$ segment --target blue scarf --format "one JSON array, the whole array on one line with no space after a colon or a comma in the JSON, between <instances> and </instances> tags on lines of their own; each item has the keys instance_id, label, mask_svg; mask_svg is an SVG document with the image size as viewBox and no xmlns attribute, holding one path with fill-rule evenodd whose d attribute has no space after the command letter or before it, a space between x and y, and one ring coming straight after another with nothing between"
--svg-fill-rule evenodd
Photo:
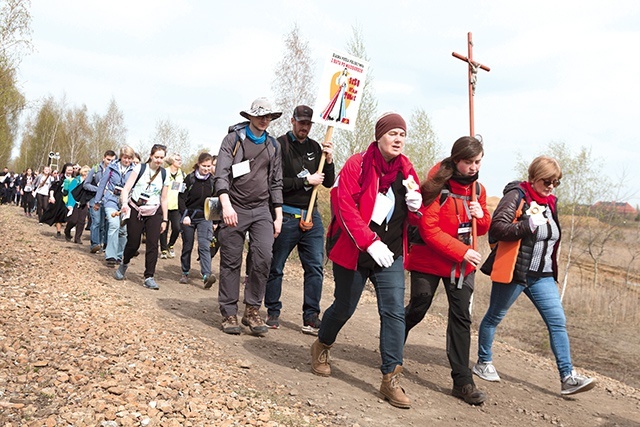
<instances>
[{"instance_id":1,"label":"blue scarf","mask_svg":"<svg viewBox=\"0 0 640 427\"><path fill-rule=\"evenodd\" d=\"M249 140L256 144L261 144L265 142L267 134L268 133L264 132L263 133L261 137L256 137L252 132L250 129L250 126L246 126L246 135Z\"/></svg>"}]
</instances>

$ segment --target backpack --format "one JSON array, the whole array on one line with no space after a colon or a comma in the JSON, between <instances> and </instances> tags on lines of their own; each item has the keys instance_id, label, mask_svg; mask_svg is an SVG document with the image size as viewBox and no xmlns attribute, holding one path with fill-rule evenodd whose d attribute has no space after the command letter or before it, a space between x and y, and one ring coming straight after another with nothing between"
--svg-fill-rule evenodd
<instances>
[{"instance_id":1,"label":"backpack","mask_svg":"<svg viewBox=\"0 0 640 427\"><path fill-rule=\"evenodd\" d=\"M132 189L134 188L145 171L146 169L147 164L142 162L140 171L133 185ZM160 167L161 171L162 180L163 184L166 179L166 171L167 170L162 167Z\"/></svg>"},{"instance_id":2,"label":"backpack","mask_svg":"<svg viewBox=\"0 0 640 427\"><path fill-rule=\"evenodd\" d=\"M408 241L410 245L417 244L425 245L425 243L422 239L420 235L418 227L416 226L409 225L407 230L408 236ZM440 193L439 203L442 207L449 197L457 198L464 200L469 200L469 196L463 196L451 193L449 185L447 183ZM475 184L476 190L476 196L480 196L481 188L478 182L476 180Z\"/></svg>"}]
</instances>

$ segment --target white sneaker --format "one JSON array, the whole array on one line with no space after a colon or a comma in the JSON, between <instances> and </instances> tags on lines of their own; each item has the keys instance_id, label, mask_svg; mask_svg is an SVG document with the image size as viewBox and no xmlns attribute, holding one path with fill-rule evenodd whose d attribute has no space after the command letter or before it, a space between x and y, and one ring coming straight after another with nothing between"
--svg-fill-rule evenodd
<instances>
[{"instance_id":1,"label":"white sneaker","mask_svg":"<svg viewBox=\"0 0 640 427\"><path fill-rule=\"evenodd\" d=\"M596 379L577 374L575 370L573 370L570 375L567 376L561 380L561 395L570 395L591 390L596 384Z\"/></svg>"},{"instance_id":2,"label":"white sneaker","mask_svg":"<svg viewBox=\"0 0 640 427\"><path fill-rule=\"evenodd\" d=\"M500 382L500 378L496 370L491 361L486 362L480 362L475 364L472 370L474 374L475 374L482 379L493 382Z\"/></svg>"}]
</instances>

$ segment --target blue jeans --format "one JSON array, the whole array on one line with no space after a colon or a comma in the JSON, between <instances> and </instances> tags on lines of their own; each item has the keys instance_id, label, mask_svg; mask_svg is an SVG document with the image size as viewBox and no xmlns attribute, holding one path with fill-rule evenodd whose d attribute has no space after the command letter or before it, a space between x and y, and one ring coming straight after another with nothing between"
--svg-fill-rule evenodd
<instances>
[{"instance_id":1,"label":"blue jeans","mask_svg":"<svg viewBox=\"0 0 640 427\"><path fill-rule=\"evenodd\" d=\"M284 214L281 232L274 242L272 259L269 277L267 282L264 303L270 316L279 316L282 308L281 296L284 265L292 251L297 245L300 261L304 270L303 305L303 320L320 313L320 303L323 282L324 230L320 213L315 209L312 215L313 226L311 230L303 231L299 228L300 219Z\"/></svg>"},{"instance_id":2,"label":"blue jeans","mask_svg":"<svg viewBox=\"0 0 640 427\"><path fill-rule=\"evenodd\" d=\"M100 205L100 209L96 211L93 209L94 205L93 199L89 204L89 211L91 219L90 236L91 248L98 245L102 246L106 241L106 229L105 210L104 206Z\"/></svg>"},{"instance_id":3,"label":"blue jeans","mask_svg":"<svg viewBox=\"0 0 640 427\"><path fill-rule=\"evenodd\" d=\"M536 278L527 276L528 286L513 283L506 285L493 282L490 299L490 305L479 327L479 335L478 362L485 362L492 361L492 346L496 329L508 310L522 292L532 301L547 326L549 333L551 348L555 356L558 370L561 379L570 374L573 368L571 360L569 339L566 329L566 319L554 278L550 277Z\"/></svg>"},{"instance_id":4,"label":"blue jeans","mask_svg":"<svg viewBox=\"0 0 640 427\"><path fill-rule=\"evenodd\" d=\"M191 225L187 226L180 223L180 229L182 233L182 240L183 244L181 256L181 266L183 274L188 275L191 267L191 256L193 248L195 235L197 232L198 250L200 261L201 274L204 276L211 276L211 259L210 246L213 236L213 226L212 221L205 220L203 217L198 219L192 219Z\"/></svg>"},{"instance_id":5,"label":"blue jeans","mask_svg":"<svg viewBox=\"0 0 640 427\"><path fill-rule=\"evenodd\" d=\"M405 288L404 279L403 258L399 256L389 268L383 268L377 267L373 269L359 268L355 271L344 268L334 263L333 268L335 284L334 301L330 307L325 311L318 335L319 342L328 345L333 345L339 332L354 313L364 288L367 279L371 280L376 292L380 322L380 351L382 362L380 369L383 374L391 373L397 365L402 365L405 330L404 303L404 296Z\"/></svg>"},{"instance_id":6,"label":"blue jeans","mask_svg":"<svg viewBox=\"0 0 640 427\"><path fill-rule=\"evenodd\" d=\"M120 218L119 214L114 217L111 214L118 211L115 208L105 207L105 213L107 224L107 245L105 251L105 259L122 260L125 246L127 241L127 227L120 227Z\"/></svg>"}]
</instances>

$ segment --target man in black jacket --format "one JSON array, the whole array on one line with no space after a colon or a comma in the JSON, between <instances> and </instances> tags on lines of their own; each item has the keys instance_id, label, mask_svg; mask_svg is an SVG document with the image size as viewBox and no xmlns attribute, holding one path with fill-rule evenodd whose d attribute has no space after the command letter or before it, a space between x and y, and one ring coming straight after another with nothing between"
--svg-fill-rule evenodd
<instances>
[{"instance_id":1,"label":"man in black jacket","mask_svg":"<svg viewBox=\"0 0 640 427\"><path fill-rule=\"evenodd\" d=\"M304 232L299 223L305 219L314 186L321 184L329 189L334 184L335 172L332 156L332 142L325 142L322 146L308 136L312 126L313 109L304 105L300 105L295 108L291 120L293 130L278 138L282 151L283 199L283 221L281 233L275 240L269 278L266 285L265 304L268 311L267 324L270 328L279 329L279 317L282 306L280 299L282 288L283 270L287 259L292 250L297 246L299 255L304 271L304 291L302 332L316 336L321 322L319 318L323 278L323 260L324 230L321 217L316 207L312 212L312 227ZM327 158L322 171L318 171L320 161L323 151Z\"/></svg>"}]
</instances>

